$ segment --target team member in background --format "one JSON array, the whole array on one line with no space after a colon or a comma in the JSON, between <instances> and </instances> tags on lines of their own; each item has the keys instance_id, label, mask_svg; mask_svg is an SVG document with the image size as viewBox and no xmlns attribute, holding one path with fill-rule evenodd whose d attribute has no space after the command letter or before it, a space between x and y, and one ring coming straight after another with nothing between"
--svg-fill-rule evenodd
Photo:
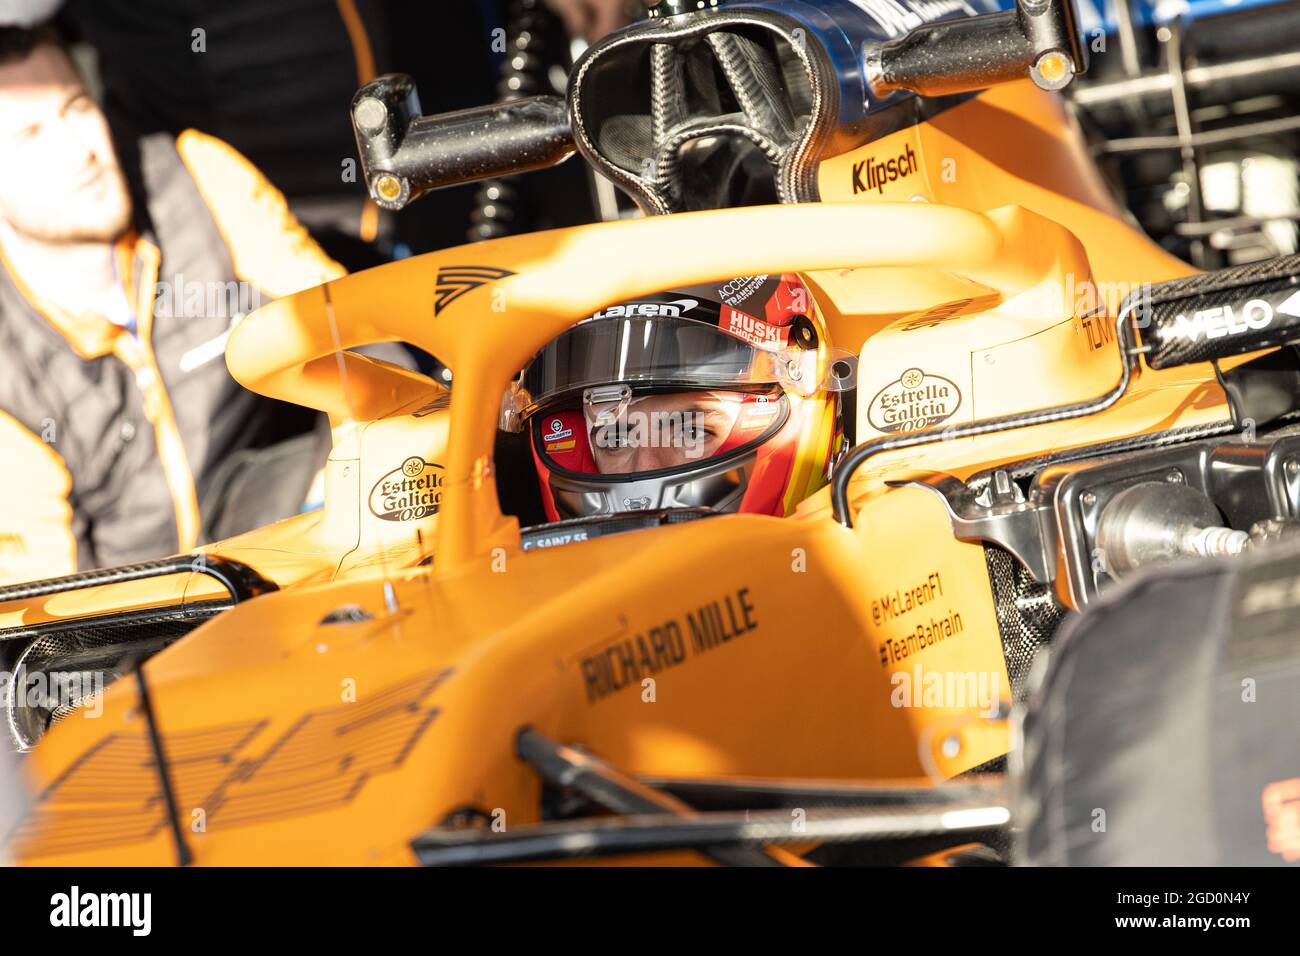
<instances>
[{"instance_id":1,"label":"team member in background","mask_svg":"<svg viewBox=\"0 0 1300 956\"><path fill-rule=\"evenodd\" d=\"M115 151L104 116L90 97L57 36L47 30L0 27L0 461L0 583L28 580L185 552L200 540L205 518L222 509L222 466L240 455L311 429L315 419L258 397L236 384L225 368L223 346L232 324L262 301L309 287L343 273L291 216L281 195L242 156L212 136L194 133L148 135ZM287 463L261 513L247 515L249 527L296 511L315 469Z\"/></svg>"}]
</instances>

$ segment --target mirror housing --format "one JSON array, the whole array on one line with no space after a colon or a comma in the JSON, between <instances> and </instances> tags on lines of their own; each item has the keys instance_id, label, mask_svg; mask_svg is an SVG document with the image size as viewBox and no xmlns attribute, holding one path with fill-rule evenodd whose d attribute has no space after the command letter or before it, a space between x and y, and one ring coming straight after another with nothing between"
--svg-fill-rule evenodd
<instances>
[{"instance_id":1,"label":"mirror housing","mask_svg":"<svg viewBox=\"0 0 1300 956\"><path fill-rule=\"evenodd\" d=\"M423 116L414 80L407 74L386 74L361 87L353 97L350 113L363 174L370 196L381 208L399 210L429 190L556 165L569 157L575 148L564 98L543 95L510 99L491 105L432 116Z\"/></svg>"}]
</instances>

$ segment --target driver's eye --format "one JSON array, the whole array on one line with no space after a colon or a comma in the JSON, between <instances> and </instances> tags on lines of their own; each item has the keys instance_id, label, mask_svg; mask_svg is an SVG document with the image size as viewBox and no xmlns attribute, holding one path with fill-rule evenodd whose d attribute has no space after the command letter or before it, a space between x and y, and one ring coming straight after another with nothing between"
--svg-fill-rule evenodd
<instances>
[{"instance_id":1,"label":"driver's eye","mask_svg":"<svg viewBox=\"0 0 1300 956\"><path fill-rule=\"evenodd\" d=\"M706 442L716 436L716 430L702 421L688 421L675 425L674 429L679 440L685 442Z\"/></svg>"}]
</instances>

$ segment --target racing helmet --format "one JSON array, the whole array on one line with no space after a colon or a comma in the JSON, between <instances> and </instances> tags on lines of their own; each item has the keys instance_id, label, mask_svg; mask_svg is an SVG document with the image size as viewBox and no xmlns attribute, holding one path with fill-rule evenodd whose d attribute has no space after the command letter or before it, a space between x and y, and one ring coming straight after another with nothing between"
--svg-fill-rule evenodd
<instances>
[{"instance_id":1,"label":"racing helmet","mask_svg":"<svg viewBox=\"0 0 1300 956\"><path fill-rule=\"evenodd\" d=\"M608 306L580 321L540 350L513 381L503 400L501 427L516 432L527 430L545 512L551 521L622 512L687 507L782 516L827 482L830 467L842 443L839 394L851 383L851 358L833 350L811 294L797 274L736 277L725 282L686 287Z\"/></svg>"}]
</instances>

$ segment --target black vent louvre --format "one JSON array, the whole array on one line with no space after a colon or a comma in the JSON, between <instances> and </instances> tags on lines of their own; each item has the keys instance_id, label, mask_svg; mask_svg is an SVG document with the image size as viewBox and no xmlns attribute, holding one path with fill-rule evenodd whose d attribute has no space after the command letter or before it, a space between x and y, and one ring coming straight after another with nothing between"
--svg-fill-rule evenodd
<instances>
[{"instance_id":1,"label":"black vent louvre","mask_svg":"<svg viewBox=\"0 0 1300 956\"><path fill-rule=\"evenodd\" d=\"M1050 586L1035 582L1023 565L1006 550L996 545L985 544L984 550L1006 664L1014 701L1019 703L1025 700L1030 669L1039 651L1051 642L1069 610L1056 599Z\"/></svg>"},{"instance_id":2,"label":"black vent louvre","mask_svg":"<svg viewBox=\"0 0 1300 956\"><path fill-rule=\"evenodd\" d=\"M0 658L14 677L8 692L0 703L6 714L10 747L30 748L50 725L89 703L94 694L85 693L92 687L112 684L138 662L148 658L231 605L229 600L211 600L178 605L129 611L0 631ZM28 700L28 686L41 688L39 701Z\"/></svg>"}]
</instances>

